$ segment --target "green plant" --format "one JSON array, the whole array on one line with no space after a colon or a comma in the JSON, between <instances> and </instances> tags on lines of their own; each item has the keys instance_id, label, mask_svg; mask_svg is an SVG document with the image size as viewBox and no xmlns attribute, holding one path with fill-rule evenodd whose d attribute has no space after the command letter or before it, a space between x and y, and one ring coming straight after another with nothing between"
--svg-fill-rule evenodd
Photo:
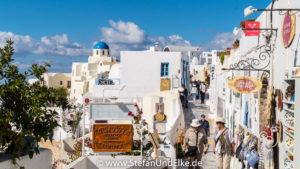
<instances>
[{"instance_id":1,"label":"green plant","mask_svg":"<svg viewBox=\"0 0 300 169\"><path fill-rule=\"evenodd\" d=\"M222 65L223 65L225 57L225 52L220 52L220 61Z\"/></svg>"},{"instance_id":2,"label":"green plant","mask_svg":"<svg viewBox=\"0 0 300 169\"><path fill-rule=\"evenodd\" d=\"M0 114L0 148L12 156L13 162L15 164L17 158L24 154L28 154L31 159L35 153L39 153L38 141L39 143L42 138L46 140L50 139L52 142L53 129L60 125L57 123L58 114L55 109L48 109L49 106L61 107L62 109L66 109L70 107L67 97L60 94L60 92L56 89L47 87L42 85L44 80L42 76L47 71L47 67L51 67L49 63L42 65L32 64L31 68L20 73L18 66L12 63L14 59L12 58L14 53L13 45L13 41L8 40L6 45L2 48L0 48ZM34 77L38 79L38 81L30 85L27 80L30 77Z\"/></svg>"}]
</instances>

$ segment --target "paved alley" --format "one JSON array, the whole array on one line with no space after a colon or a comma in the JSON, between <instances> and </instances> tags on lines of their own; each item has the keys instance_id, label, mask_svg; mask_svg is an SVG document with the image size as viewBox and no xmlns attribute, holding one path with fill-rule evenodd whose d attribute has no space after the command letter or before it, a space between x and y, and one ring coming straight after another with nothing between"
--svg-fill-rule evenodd
<instances>
[{"instance_id":1,"label":"paved alley","mask_svg":"<svg viewBox=\"0 0 300 169\"><path fill-rule=\"evenodd\" d=\"M210 111L210 109L209 105L205 104L201 104L199 103L200 101L198 99L196 105L195 103L194 105L192 101L189 102L189 108L184 110L184 113L186 125L187 128L190 127L190 122L191 124L192 119L196 118L200 120L201 118L201 114L205 114L206 115L206 119L210 122L210 127L211 135L208 139L209 145L209 150L207 154L204 154L202 159L203 163L203 169L216 169L216 164L215 157L212 151L213 147L213 144L215 129L214 117L213 112Z\"/></svg>"}]
</instances>

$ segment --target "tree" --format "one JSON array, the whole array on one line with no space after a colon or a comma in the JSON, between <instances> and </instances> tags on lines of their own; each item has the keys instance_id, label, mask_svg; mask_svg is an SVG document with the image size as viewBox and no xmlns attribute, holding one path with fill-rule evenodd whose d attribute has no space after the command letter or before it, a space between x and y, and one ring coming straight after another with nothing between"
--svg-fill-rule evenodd
<instances>
[{"instance_id":1,"label":"tree","mask_svg":"<svg viewBox=\"0 0 300 169\"><path fill-rule=\"evenodd\" d=\"M12 63L14 59L12 58L14 53L13 44L12 40L8 40L6 45L2 48L0 48L0 148L11 155L15 164L16 162L16 158L28 153L31 159L35 153L39 153L38 142L40 142L42 138L45 140L52 139L53 131L55 127L59 126L57 121L58 117L57 111L53 109L48 109L49 106L61 107L62 109L66 109L70 107L66 95L61 94L62 92L56 89L47 87L43 85L43 73L47 72L47 68L51 65L47 63L43 65L32 64L31 68L22 72L18 69L17 65ZM33 84L29 84L26 80L30 77L38 78L38 81Z\"/></svg>"}]
</instances>

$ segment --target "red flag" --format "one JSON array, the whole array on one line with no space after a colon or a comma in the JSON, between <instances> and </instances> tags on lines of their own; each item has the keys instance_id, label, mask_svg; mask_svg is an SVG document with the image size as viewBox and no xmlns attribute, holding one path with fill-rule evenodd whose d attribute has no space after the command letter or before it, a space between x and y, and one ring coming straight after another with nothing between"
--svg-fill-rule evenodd
<instances>
[{"instance_id":1,"label":"red flag","mask_svg":"<svg viewBox=\"0 0 300 169\"><path fill-rule=\"evenodd\" d=\"M260 29L259 31L260 27L260 22L245 22L245 29L247 30L244 30L245 36L259 36L260 34ZM255 30L250 30L250 29L254 29Z\"/></svg>"}]
</instances>

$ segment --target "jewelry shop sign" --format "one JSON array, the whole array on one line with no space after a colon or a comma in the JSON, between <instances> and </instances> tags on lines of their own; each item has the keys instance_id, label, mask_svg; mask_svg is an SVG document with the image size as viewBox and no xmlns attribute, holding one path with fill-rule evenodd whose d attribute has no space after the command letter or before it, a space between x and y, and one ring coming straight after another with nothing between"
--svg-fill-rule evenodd
<instances>
[{"instance_id":1,"label":"jewelry shop sign","mask_svg":"<svg viewBox=\"0 0 300 169\"><path fill-rule=\"evenodd\" d=\"M132 125L128 124L94 124L93 127L93 133L92 148L94 152L130 152L132 151L132 147L133 141L132 143L133 133L133 129Z\"/></svg>"},{"instance_id":2,"label":"jewelry shop sign","mask_svg":"<svg viewBox=\"0 0 300 169\"><path fill-rule=\"evenodd\" d=\"M249 77L238 77L231 79L228 83L228 84L231 90L235 91L236 93L240 93L244 94L253 93L259 91L262 87L262 82L259 80L255 78Z\"/></svg>"}]
</instances>

